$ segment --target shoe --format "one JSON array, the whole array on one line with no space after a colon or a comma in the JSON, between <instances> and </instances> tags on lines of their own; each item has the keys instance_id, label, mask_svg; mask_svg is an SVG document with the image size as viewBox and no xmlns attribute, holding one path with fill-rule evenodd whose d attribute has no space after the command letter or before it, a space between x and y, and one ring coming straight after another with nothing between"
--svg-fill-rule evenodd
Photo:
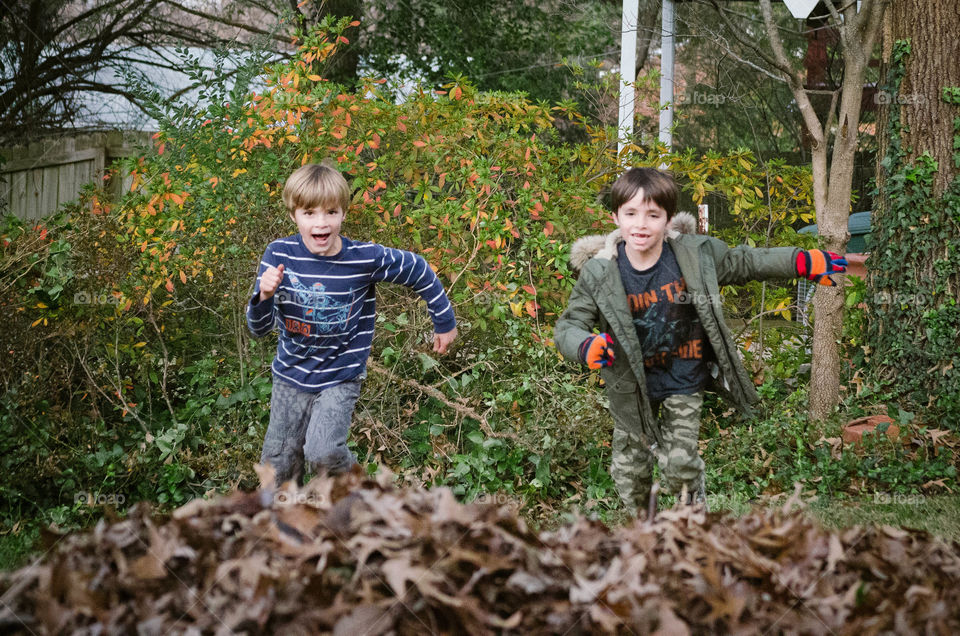
<instances>
[{"instance_id":1,"label":"shoe","mask_svg":"<svg viewBox=\"0 0 960 636\"><path fill-rule=\"evenodd\" d=\"M706 504L705 481L705 476L701 472L698 485L694 498L694 503L701 504Z\"/></svg>"}]
</instances>

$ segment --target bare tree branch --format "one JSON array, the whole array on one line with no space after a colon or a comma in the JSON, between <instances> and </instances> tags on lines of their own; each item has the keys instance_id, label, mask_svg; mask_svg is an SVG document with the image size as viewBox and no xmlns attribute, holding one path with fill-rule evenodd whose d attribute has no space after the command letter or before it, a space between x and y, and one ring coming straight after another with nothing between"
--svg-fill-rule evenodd
<instances>
[{"instance_id":1,"label":"bare tree branch","mask_svg":"<svg viewBox=\"0 0 960 636\"><path fill-rule=\"evenodd\" d=\"M230 13L209 11L184 0L105 0L90 3L73 0L24 0L14 3L3 0L4 10L0 15L0 37L5 43L0 52L0 142L14 137L18 139L76 121L82 115L83 93L120 95L143 111L137 102L138 92L131 87L111 85L109 80L99 79L98 74L106 68L118 72L124 68L179 70L183 63L164 51L164 47L189 46L206 49L227 47L247 49L256 38L279 45L287 40L278 34L281 0L242 0L224 5Z\"/></svg>"},{"instance_id":2,"label":"bare tree branch","mask_svg":"<svg viewBox=\"0 0 960 636\"><path fill-rule=\"evenodd\" d=\"M785 56L781 59L778 57L772 57L764 50L759 46L756 40L745 36L743 29L733 24L727 14L725 9L721 8L718 3L719 0L709 0L712 6L727 28L739 44L749 49L753 52L772 68L778 70L788 77L792 76L793 68ZM751 66L756 68L756 64Z\"/></svg>"}]
</instances>

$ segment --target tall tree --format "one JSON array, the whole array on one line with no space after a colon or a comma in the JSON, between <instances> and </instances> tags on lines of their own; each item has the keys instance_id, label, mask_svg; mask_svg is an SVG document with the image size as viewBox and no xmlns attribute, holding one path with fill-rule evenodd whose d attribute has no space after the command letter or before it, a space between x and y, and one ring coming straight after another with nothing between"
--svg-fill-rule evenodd
<instances>
[{"instance_id":1,"label":"tall tree","mask_svg":"<svg viewBox=\"0 0 960 636\"><path fill-rule=\"evenodd\" d=\"M895 394L916 405L936 407L955 427L960 426L960 307L955 300L960 296L960 63L960 13L955 5L934 0L897 0L890 8L883 27L883 73L886 80L878 89L880 143L876 200L873 219L871 256L868 260L868 351L877 379L888 382Z\"/></svg>"},{"instance_id":2,"label":"tall tree","mask_svg":"<svg viewBox=\"0 0 960 636\"><path fill-rule=\"evenodd\" d=\"M828 91L830 105L822 111L815 108L813 95L823 93L822 89L807 87L806 74L799 58L787 49L770 0L759 0L763 25L744 24L729 5L736 4L718 0L707 0L714 8L725 29L717 35L724 41L738 44L727 49L735 56L776 78L786 82L792 93L810 139L815 210L821 238L828 250L843 253L849 237L847 229L864 85L867 69L879 32L882 16L890 0L866 0L841 4L830 0L822 0L819 6L828 13L823 19L837 34L842 62L842 80L837 90ZM839 403L840 363L838 344L842 329L844 302L842 289L838 287L822 287L814 297L815 316L809 410L811 418L821 420L827 417Z\"/></svg>"}]
</instances>

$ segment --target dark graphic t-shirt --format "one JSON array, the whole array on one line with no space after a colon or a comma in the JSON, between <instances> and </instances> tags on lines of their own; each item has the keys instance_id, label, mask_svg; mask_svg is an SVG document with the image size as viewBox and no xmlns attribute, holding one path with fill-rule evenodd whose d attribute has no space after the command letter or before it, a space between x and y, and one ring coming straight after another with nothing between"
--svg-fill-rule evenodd
<instances>
[{"instance_id":1,"label":"dark graphic t-shirt","mask_svg":"<svg viewBox=\"0 0 960 636\"><path fill-rule=\"evenodd\" d=\"M618 266L643 355L650 400L661 400L670 395L694 393L704 388L708 375L705 359L709 348L702 325L686 293L686 285L671 247L665 242L659 261L652 267L643 271L634 269L626 256L624 243L619 243Z\"/></svg>"}]
</instances>

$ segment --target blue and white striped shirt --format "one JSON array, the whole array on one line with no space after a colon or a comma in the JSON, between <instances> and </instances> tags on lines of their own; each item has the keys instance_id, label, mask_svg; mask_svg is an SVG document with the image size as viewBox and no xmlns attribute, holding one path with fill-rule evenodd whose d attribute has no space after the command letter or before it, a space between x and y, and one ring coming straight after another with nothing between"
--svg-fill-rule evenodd
<instances>
[{"instance_id":1,"label":"blue and white striped shirt","mask_svg":"<svg viewBox=\"0 0 960 636\"><path fill-rule=\"evenodd\" d=\"M268 245L259 266L255 288L246 313L249 328L256 337L264 336L276 327L279 332L277 353L272 364L272 373L302 391L316 392L354 378L364 372L371 347L375 321L375 283L382 281L398 283L411 288L425 300L436 333L445 333L457 326L453 310L440 281L423 257L408 251L390 248L374 243L355 242L343 236L341 252L333 256L318 256L309 252L299 234L274 241ZM259 303L260 277L269 266L277 267L284 264L283 279L274 296Z\"/></svg>"}]
</instances>

